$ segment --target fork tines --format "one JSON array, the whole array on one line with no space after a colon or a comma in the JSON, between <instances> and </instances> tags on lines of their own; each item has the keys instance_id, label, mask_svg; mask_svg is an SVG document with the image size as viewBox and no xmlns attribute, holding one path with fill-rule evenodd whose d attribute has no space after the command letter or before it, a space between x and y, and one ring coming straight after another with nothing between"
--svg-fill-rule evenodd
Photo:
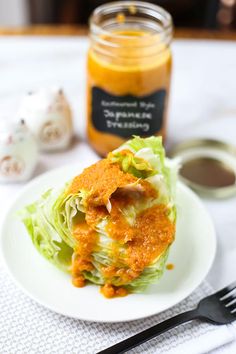
<instances>
[{"instance_id":1,"label":"fork tines","mask_svg":"<svg viewBox=\"0 0 236 354\"><path fill-rule=\"evenodd\" d=\"M236 300L236 293L232 293L234 294L228 296L224 296L221 300L226 306L230 304L231 303Z\"/></svg>"},{"instance_id":2,"label":"fork tines","mask_svg":"<svg viewBox=\"0 0 236 354\"><path fill-rule=\"evenodd\" d=\"M217 295L220 299L220 300L228 295L235 289L236 289L236 281L234 282L222 289L215 293L217 294L214 295ZM235 295L234 298L235 300Z\"/></svg>"},{"instance_id":3,"label":"fork tines","mask_svg":"<svg viewBox=\"0 0 236 354\"><path fill-rule=\"evenodd\" d=\"M236 292L234 291L236 288L236 281L234 282L228 286L222 289L215 294L219 299L232 314L236 314Z\"/></svg>"}]
</instances>

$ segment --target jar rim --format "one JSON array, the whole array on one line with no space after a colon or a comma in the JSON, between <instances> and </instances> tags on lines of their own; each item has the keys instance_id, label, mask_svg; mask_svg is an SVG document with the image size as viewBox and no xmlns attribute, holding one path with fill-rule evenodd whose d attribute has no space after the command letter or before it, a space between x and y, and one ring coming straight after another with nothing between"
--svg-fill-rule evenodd
<instances>
[{"instance_id":1,"label":"jar rim","mask_svg":"<svg viewBox=\"0 0 236 354\"><path fill-rule=\"evenodd\" d=\"M125 9L129 9L131 7L137 7L139 11L145 13L151 17L151 16L157 21L159 20L161 23L161 27L157 34L163 35L165 34L170 35L172 32L173 23L172 20L172 16L163 8L157 5L148 2L140 1L130 1L124 0L126 1L115 1L103 4L104 5L99 6L94 10L89 19L89 23L90 31L99 35L106 35L108 36L112 33L109 30L102 28L102 26L97 23L100 17L107 14L111 14L111 11L118 14L120 12ZM113 33L114 37L119 39L130 38L128 34ZM144 35L151 36L157 35L156 32L149 32Z\"/></svg>"}]
</instances>

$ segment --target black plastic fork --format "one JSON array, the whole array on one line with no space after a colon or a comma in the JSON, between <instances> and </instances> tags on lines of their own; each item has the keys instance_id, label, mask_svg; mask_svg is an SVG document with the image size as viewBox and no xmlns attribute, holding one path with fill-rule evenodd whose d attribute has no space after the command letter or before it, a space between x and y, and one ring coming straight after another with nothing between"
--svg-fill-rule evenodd
<instances>
[{"instance_id":1,"label":"black plastic fork","mask_svg":"<svg viewBox=\"0 0 236 354\"><path fill-rule=\"evenodd\" d=\"M213 323L213 324L218 325L228 324L236 320L236 292L232 292L236 287L236 280L235 282L213 294L201 300L196 309L191 310L177 315L141 332L98 353L96 354L121 354L175 327L181 324L197 319Z\"/></svg>"}]
</instances>

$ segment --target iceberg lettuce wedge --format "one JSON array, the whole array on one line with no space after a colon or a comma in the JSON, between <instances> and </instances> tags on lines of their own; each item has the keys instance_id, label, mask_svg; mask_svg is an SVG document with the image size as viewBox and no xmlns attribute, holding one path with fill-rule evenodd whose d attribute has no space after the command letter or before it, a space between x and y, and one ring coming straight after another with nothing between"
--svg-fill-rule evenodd
<instances>
[{"instance_id":1,"label":"iceberg lettuce wedge","mask_svg":"<svg viewBox=\"0 0 236 354\"><path fill-rule=\"evenodd\" d=\"M79 246L79 242L74 233L75 228L82 223L86 223L88 210L88 201L93 189L80 188L75 192L70 192L71 181L61 190L49 190L37 201L25 207L20 214L34 245L42 255L60 269L70 272L73 261ZM175 193L178 169L178 163L166 159L161 137L152 137L144 139L135 137L107 155L108 163L119 165L121 172L136 177L136 182L121 187L116 190L126 195L130 193L139 194L139 190L142 186L141 181L148 182L157 193L156 198L138 198L136 202L123 206L120 212L130 226L134 225L137 217L141 212L156 205L165 205L170 222L175 224L176 220ZM98 217L94 226L94 232L96 232L96 244L90 255L90 261L93 267L81 271L84 278L95 284L103 285L108 281L103 270L107 267L115 267L124 271L128 269L127 260L127 249L129 242L113 239L106 230L112 210L112 194L105 205L107 212ZM132 292L139 292L146 288L150 283L154 283L162 276L168 256L170 245L167 245L163 251L135 277L126 282L118 273L108 279L113 286L122 286Z\"/></svg>"}]
</instances>

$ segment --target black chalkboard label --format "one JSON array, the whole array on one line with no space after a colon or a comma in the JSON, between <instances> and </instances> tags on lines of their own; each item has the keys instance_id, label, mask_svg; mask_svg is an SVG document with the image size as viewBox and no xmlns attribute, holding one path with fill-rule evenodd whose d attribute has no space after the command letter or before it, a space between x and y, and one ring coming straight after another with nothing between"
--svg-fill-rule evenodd
<instances>
[{"instance_id":1,"label":"black chalkboard label","mask_svg":"<svg viewBox=\"0 0 236 354\"><path fill-rule=\"evenodd\" d=\"M112 95L101 89L93 86L92 91L92 121L95 128L99 131L114 134L124 138L130 137L133 135L148 136L156 133L162 128L166 91L164 90L158 90L150 95L139 97L131 95L118 96Z\"/></svg>"}]
</instances>

